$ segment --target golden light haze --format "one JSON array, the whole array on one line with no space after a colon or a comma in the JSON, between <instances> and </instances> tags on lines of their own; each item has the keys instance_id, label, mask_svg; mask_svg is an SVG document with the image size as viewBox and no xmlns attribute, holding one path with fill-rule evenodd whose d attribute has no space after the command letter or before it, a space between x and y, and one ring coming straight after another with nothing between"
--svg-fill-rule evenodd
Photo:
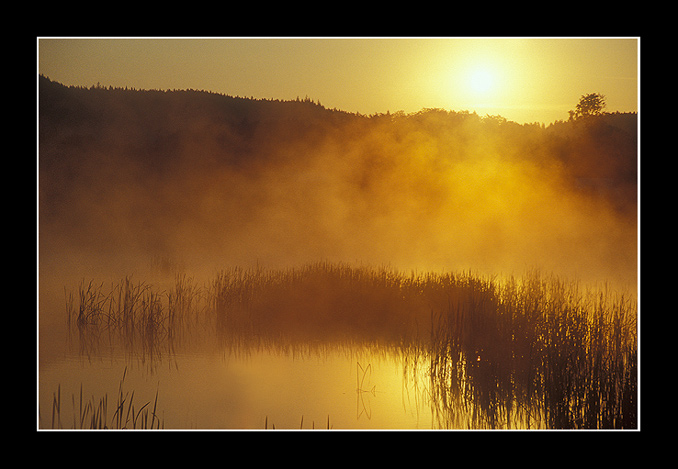
<instances>
[{"instance_id":1,"label":"golden light haze","mask_svg":"<svg viewBox=\"0 0 678 469\"><path fill-rule=\"evenodd\" d=\"M571 121L549 126L523 126L484 116L500 116L519 123L566 121L583 93L596 92L606 95L608 111L637 111L638 39L423 38L223 39L38 39L41 84L40 141L41 242L50 255L64 242L83 248L88 241L97 256L106 250L116 259L137 254L239 265L255 262L276 266L322 260L372 263L422 269L476 269L481 273L506 274L536 267L574 277L611 278L635 283L637 272L637 144L635 115L610 115L590 130ZM161 93L125 91L125 87L141 90L206 90L213 93ZM374 115L371 119L330 109ZM272 99L242 100L223 95Z\"/></svg>"},{"instance_id":2,"label":"golden light haze","mask_svg":"<svg viewBox=\"0 0 678 469\"><path fill-rule=\"evenodd\" d=\"M38 386L37 427L46 428L91 427L126 428L161 415L164 428L393 428L490 429L637 428L638 424L639 178L639 38L37 38L37 130ZM105 410L108 395L124 400L132 411ZM598 93L604 95L607 106L601 112Z\"/></svg>"},{"instance_id":3,"label":"golden light haze","mask_svg":"<svg viewBox=\"0 0 678 469\"><path fill-rule=\"evenodd\" d=\"M519 123L565 121L583 93L598 92L607 96L607 111L634 112L638 111L638 76L639 38L38 38L39 72L64 85L129 87L139 89L196 89L237 96L289 100L307 96L326 107L367 114L403 111L408 113L430 108L476 112L480 115L499 115Z\"/></svg>"}]
</instances>

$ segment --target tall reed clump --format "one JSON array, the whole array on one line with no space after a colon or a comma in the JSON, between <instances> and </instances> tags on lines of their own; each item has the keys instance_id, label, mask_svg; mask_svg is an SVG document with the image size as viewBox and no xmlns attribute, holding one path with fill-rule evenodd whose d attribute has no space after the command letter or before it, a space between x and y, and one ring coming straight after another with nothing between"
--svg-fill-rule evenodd
<instances>
[{"instance_id":1,"label":"tall reed clump","mask_svg":"<svg viewBox=\"0 0 678 469\"><path fill-rule=\"evenodd\" d=\"M108 393L98 399L93 396L88 400L83 397L83 389L81 385L78 399L72 394L72 424L70 429L87 429L91 430L112 429L141 429L148 430L164 428L164 422L158 414L158 391L153 402L149 401L139 406L134 400L134 391L130 392L123 389L127 369L126 367L120 381L115 403L109 408ZM61 385L53 396L51 419L51 429L64 429L65 408L62 412Z\"/></svg>"},{"instance_id":2,"label":"tall reed clump","mask_svg":"<svg viewBox=\"0 0 678 469\"><path fill-rule=\"evenodd\" d=\"M430 373L437 411L442 423L473 427L630 428L637 426L637 365L636 302L605 290L581 291L579 284L536 272L506 279L486 278L470 273L430 273L405 275L386 268L357 267L340 264L318 263L288 270L238 269L220 272L210 290L218 333L233 339L329 341L333 339L364 342L374 341L427 352L430 362Z\"/></svg>"},{"instance_id":3,"label":"tall reed clump","mask_svg":"<svg viewBox=\"0 0 678 469\"><path fill-rule=\"evenodd\" d=\"M461 407L471 419L462 424L470 427L506 428L511 426L557 428L635 428L637 424L637 358L636 303L622 296L616 297L605 291L580 293L577 283L567 284L556 277L533 274L518 280L512 278L505 282L481 282L463 278L449 284L448 295L451 300L447 309L437 313L432 335L431 376L441 419L457 426Z\"/></svg>"},{"instance_id":4,"label":"tall reed clump","mask_svg":"<svg viewBox=\"0 0 678 469\"><path fill-rule=\"evenodd\" d=\"M202 292L186 275L180 274L175 277L174 285L166 291L158 291L145 282L135 282L128 276L113 285L106 291L103 284L82 281L78 288L78 302L76 306L72 292L66 291L66 303L68 330L78 329L82 346L95 346L105 333L110 340L117 338L122 341L126 349L139 351L143 354L152 354L159 351L164 346L171 347L178 337L200 315Z\"/></svg>"},{"instance_id":5,"label":"tall reed clump","mask_svg":"<svg viewBox=\"0 0 678 469\"><path fill-rule=\"evenodd\" d=\"M322 262L295 268L277 270L236 268L221 271L202 291L184 277L178 277L168 293L155 291L144 283L133 283L128 277L105 294L94 282L81 283L77 310L72 295L67 295L68 321L82 331L115 330L130 345L140 342L143 350L155 350L160 343L171 344L200 317L210 331L230 345L279 345L340 342L394 346L409 354L412 350L429 359L430 393L441 426L480 428L636 428L637 424L637 302L604 289L581 291L579 284L536 272L517 278L486 278L470 273L429 273L405 275L392 269L364 267Z\"/></svg>"},{"instance_id":6,"label":"tall reed clump","mask_svg":"<svg viewBox=\"0 0 678 469\"><path fill-rule=\"evenodd\" d=\"M238 268L220 272L211 286L211 303L219 332L230 337L285 338L311 340L401 340L414 330L415 316L428 311L425 301L412 285L411 279L389 270L351 267L346 265L322 262L294 269L276 270L253 269L245 270Z\"/></svg>"}]
</instances>

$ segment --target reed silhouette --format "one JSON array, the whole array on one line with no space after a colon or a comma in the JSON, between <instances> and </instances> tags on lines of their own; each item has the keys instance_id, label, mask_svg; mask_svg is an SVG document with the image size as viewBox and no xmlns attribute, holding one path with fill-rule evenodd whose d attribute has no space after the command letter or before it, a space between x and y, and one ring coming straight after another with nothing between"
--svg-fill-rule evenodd
<instances>
[{"instance_id":1,"label":"reed silhouette","mask_svg":"<svg viewBox=\"0 0 678 469\"><path fill-rule=\"evenodd\" d=\"M89 401L83 397L83 388L81 384L79 396L76 407L76 396L72 395L72 423L65 424L67 409L62 409L61 390L60 385L53 397L51 413L51 423L49 427L41 422L40 428L62 429L70 424L70 429L100 430L111 429L121 430L130 429L137 429L150 430L164 428L164 423L158 414L158 393L157 391L153 402L149 401L140 406L134 400L134 392L124 391L124 382L128 368L125 368L120 381L116 401L111 403L113 412L109 417L108 394L104 395L97 400L93 395Z\"/></svg>"},{"instance_id":2,"label":"reed silhouette","mask_svg":"<svg viewBox=\"0 0 678 469\"><path fill-rule=\"evenodd\" d=\"M39 243L41 295L51 297L73 279L93 278L66 292L67 326L86 354L109 342L151 363L204 336L214 337L221 347L283 347L302 344L375 344L413 355L409 362L426 363L431 382L431 398L440 427L462 428L634 428L637 424L637 308L633 292L637 287L638 139L636 114L587 113L569 121L520 125L500 117L437 109L366 116L326 108L311 99L289 101L248 99L194 90L172 91L66 87L41 76L39 82ZM156 285L147 267L164 271ZM50 317L51 309L40 310L41 320ZM546 274L523 274L533 267ZM610 292L595 286L607 281Z\"/></svg>"},{"instance_id":3,"label":"reed silhouette","mask_svg":"<svg viewBox=\"0 0 678 469\"><path fill-rule=\"evenodd\" d=\"M338 347L372 344L393 349L403 354L416 354L409 362L428 361L431 400L441 427L466 428L637 428L637 307L634 299L605 289L580 291L579 283L533 272L519 278L486 278L466 273L405 275L389 269L318 263L299 269L272 270L238 268L221 272L203 287L188 286L183 278L166 298L181 298L182 291L204 292L190 299L194 309L167 311L169 302L154 304L159 322L149 329L143 301L129 305L128 323L120 322L124 308L115 307L114 295L92 289L92 283L82 284L85 311L92 303L88 297L104 298L97 308L106 303L111 315L99 315L101 325L119 324L116 330L129 345L138 334L149 334L142 343L169 344L181 333L154 335L170 328L169 318L173 315L175 323L219 337L222 348L264 347L285 348L317 343ZM365 380L371 368L357 365L357 391L359 404L363 393L373 390ZM81 331L92 334L94 323L76 322ZM150 286L147 298L161 298Z\"/></svg>"}]
</instances>

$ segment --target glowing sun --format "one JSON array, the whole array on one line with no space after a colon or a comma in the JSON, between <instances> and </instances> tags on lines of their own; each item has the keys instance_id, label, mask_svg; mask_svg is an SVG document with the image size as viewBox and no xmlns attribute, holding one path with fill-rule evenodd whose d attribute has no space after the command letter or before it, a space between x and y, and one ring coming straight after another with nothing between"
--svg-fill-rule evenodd
<instances>
[{"instance_id":1,"label":"glowing sun","mask_svg":"<svg viewBox=\"0 0 678 469\"><path fill-rule=\"evenodd\" d=\"M495 87L495 81L496 81L494 73L487 68L478 68L470 71L468 78L468 83L470 90L476 94L486 94L492 91Z\"/></svg>"}]
</instances>

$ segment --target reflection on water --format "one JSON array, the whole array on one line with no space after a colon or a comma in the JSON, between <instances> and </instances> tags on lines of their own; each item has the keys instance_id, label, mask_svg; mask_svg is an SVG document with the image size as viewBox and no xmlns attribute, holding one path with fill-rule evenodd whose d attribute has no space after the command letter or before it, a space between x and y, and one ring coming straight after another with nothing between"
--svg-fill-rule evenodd
<instances>
[{"instance_id":1,"label":"reflection on water","mask_svg":"<svg viewBox=\"0 0 678 469\"><path fill-rule=\"evenodd\" d=\"M107 290L91 282L82 282L76 296L67 292L65 322L68 339L54 361L40 364L40 428L52 427L56 391L60 394L59 422L73 422L81 387L85 395L114 402L121 374L141 406L158 395L157 404L164 428L262 429L472 429L636 428L636 376L635 304L624 298L611 300L603 296L586 297L556 279L538 278L498 283L468 276L404 277L384 271L373 273L324 265L300 272L231 271L220 275L203 290L181 275L168 290L160 292L145 284L124 279Z\"/></svg>"},{"instance_id":2,"label":"reflection on water","mask_svg":"<svg viewBox=\"0 0 678 469\"><path fill-rule=\"evenodd\" d=\"M368 364L365 368L357 361L356 379L357 383L356 391L357 397L357 419L364 415L369 419L371 419L371 405L370 394L376 398L376 385L371 385L371 377L372 365Z\"/></svg>"},{"instance_id":3,"label":"reflection on water","mask_svg":"<svg viewBox=\"0 0 678 469\"><path fill-rule=\"evenodd\" d=\"M213 352L179 354L156 361L151 370L139 357L135 360L123 355L95 356L83 357L74 355L41 370L40 402L42 425L49 428L53 394L59 382L62 404L62 421L70 423L73 407L70 396L75 395L76 408L81 382L86 396L115 396L122 373L127 368L126 386L135 391L135 399L142 401L152 400L158 390L158 406L165 429L296 429L303 428L330 429L369 429L432 428L431 416L412 395L414 385L404 380L402 357L365 349L337 347L333 349L295 350L252 349L237 354ZM368 378L357 372L362 365L370 371ZM367 389L356 388L356 381L363 379L362 385Z\"/></svg>"}]
</instances>

